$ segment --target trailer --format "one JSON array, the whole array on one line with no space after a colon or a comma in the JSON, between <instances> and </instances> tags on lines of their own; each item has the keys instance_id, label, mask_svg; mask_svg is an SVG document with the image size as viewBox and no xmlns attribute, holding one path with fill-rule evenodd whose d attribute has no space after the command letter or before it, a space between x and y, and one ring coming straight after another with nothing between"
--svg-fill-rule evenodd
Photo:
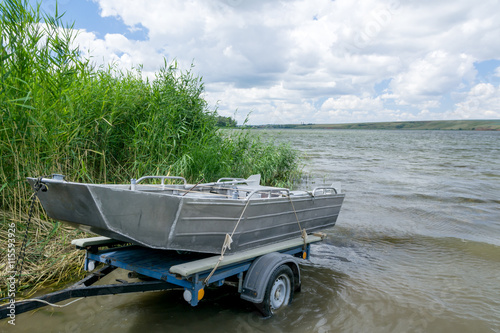
<instances>
[{"instance_id":1,"label":"trailer","mask_svg":"<svg viewBox=\"0 0 500 333\"><path fill-rule=\"evenodd\" d=\"M300 291L301 283L299 263L300 259L309 260L311 243L323 241L324 234L314 234L231 254L217 256L202 253L159 250L126 243L105 237L96 237L73 240L72 244L78 249L86 251L84 269L91 272L88 276L68 288L28 300L15 301L15 315L72 298L139 292L168 290L183 288L184 299L192 306L196 306L203 298L207 287L216 287L228 284L236 287L242 299L254 303L264 317L269 317L281 310L292 301L294 292ZM139 278L139 282L120 280L113 284L99 285L93 284L118 268L129 270L128 278ZM0 306L0 319L8 318L12 311L11 303ZM96 270L99 263L105 264Z\"/></svg>"}]
</instances>

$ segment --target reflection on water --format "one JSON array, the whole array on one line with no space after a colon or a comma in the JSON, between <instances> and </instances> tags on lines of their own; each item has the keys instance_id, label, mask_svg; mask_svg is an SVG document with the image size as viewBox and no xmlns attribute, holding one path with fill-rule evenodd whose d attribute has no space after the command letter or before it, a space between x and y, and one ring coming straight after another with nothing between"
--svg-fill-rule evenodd
<instances>
[{"instance_id":1,"label":"reflection on water","mask_svg":"<svg viewBox=\"0 0 500 333\"><path fill-rule=\"evenodd\" d=\"M262 319L250 303L242 301L233 288L220 288L207 291L206 297L199 306L192 308L183 300L181 291L160 292L88 298L62 309L46 309L18 316L15 332L39 331L42 326L46 332L82 332L95 331L118 332L182 332L205 331L228 332L444 332L500 332L500 158L500 133L493 132L389 131L306 131L267 131L265 136L274 135L278 141L288 142L303 152L306 176L298 187L304 189L340 181L347 196L336 227L327 231L328 239L312 248L311 260L302 264L303 291L296 294L292 305L271 319ZM11 329L1 322L0 329Z\"/></svg>"}]
</instances>

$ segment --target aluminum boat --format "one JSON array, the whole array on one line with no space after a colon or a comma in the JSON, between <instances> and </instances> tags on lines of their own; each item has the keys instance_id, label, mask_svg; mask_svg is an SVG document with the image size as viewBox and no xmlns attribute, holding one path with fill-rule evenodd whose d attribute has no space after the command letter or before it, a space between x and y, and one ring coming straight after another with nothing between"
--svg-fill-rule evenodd
<instances>
[{"instance_id":1,"label":"aluminum boat","mask_svg":"<svg viewBox=\"0 0 500 333\"><path fill-rule=\"evenodd\" d=\"M45 186L37 195L48 216L67 223L82 230L111 238L152 248L196 252L219 253L228 236L232 242L226 253L232 253L278 242L333 227L337 220L345 195L333 187L318 187L310 191L291 191L287 188L260 186L260 175L252 175L248 179L236 178L221 178L217 182L198 184L187 184L185 178L169 176L146 176L137 180L132 179L130 184L97 184L69 182L61 175L53 175L49 178L27 178L33 188L38 181Z\"/></svg>"}]
</instances>

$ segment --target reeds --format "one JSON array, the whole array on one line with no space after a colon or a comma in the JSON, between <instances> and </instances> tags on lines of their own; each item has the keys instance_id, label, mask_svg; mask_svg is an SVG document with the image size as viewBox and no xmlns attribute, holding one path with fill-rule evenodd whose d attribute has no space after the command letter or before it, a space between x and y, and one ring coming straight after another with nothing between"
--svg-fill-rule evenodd
<instances>
[{"instance_id":1,"label":"reeds","mask_svg":"<svg viewBox=\"0 0 500 333\"><path fill-rule=\"evenodd\" d=\"M181 71L175 62L165 64L151 81L143 80L140 67L124 72L112 67L97 67L87 60L80 59L78 47L73 44L75 35L71 27L63 24L62 18L57 12L52 16L40 12L40 4L33 9L27 0L6 0L0 3L1 27L0 44L0 182L1 206L0 269L6 265L6 224L16 222L18 246L24 231L31 192L25 177L58 173L66 175L68 180L105 183L124 182L145 175L180 175L193 182L203 178L208 181L225 176L246 177L254 173L261 173L266 183L282 185L290 180L297 167L296 152L288 147L267 143L241 130L221 132L216 126L217 116L216 110L210 111L203 97L203 83L190 69ZM81 236L79 232L62 227L59 223L46 222L42 210L38 209L35 215L35 226L30 230L23 285L28 286L58 279L79 271L81 256L68 245L72 237ZM5 279L0 279L0 286L4 292Z\"/></svg>"}]
</instances>

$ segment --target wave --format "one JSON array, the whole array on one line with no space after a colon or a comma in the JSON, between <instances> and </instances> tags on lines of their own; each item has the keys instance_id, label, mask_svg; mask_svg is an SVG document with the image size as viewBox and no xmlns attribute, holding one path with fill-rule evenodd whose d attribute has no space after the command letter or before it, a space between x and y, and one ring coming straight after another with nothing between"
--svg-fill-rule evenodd
<instances>
[{"instance_id":1,"label":"wave","mask_svg":"<svg viewBox=\"0 0 500 333\"><path fill-rule=\"evenodd\" d=\"M457 196L453 196L445 195L447 196L436 195L421 193L401 193L399 194L384 194L387 196L395 199L404 200L417 200L433 202L442 203L471 203L490 204L488 203L496 204L500 204L500 200L496 199L486 199L475 197Z\"/></svg>"},{"instance_id":2,"label":"wave","mask_svg":"<svg viewBox=\"0 0 500 333\"><path fill-rule=\"evenodd\" d=\"M322 243L323 248L318 249L317 254L322 255L324 254L345 262L358 261L351 258L355 252L357 258L370 258L370 254L372 250L385 253L398 249L403 249L409 253L418 252L438 253L448 255L451 253L461 253L464 259L478 259L487 262L500 264L500 244L494 244L480 240L468 239L459 237L417 234L395 235L388 234L383 231L369 230L350 230L344 227L333 230L328 232L328 239ZM350 256L341 256L340 253L349 253ZM343 248L352 250L346 252L342 250L338 251Z\"/></svg>"}]
</instances>

